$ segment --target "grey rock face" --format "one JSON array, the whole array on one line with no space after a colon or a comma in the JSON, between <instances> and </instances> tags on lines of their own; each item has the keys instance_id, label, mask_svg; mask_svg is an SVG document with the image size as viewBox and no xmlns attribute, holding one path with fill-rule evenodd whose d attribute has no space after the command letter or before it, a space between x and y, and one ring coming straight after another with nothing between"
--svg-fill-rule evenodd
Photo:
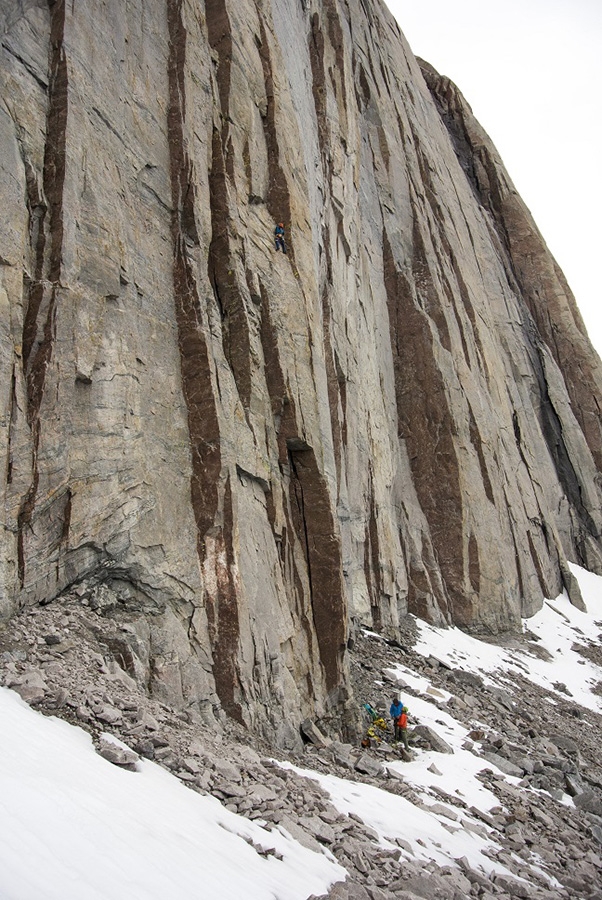
<instances>
[{"instance_id":1,"label":"grey rock face","mask_svg":"<svg viewBox=\"0 0 602 900\"><path fill-rule=\"evenodd\" d=\"M483 758L494 765L507 775L521 778L526 771L498 754L489 752L483 753Z\"/></svg>"},{"instance_id":2,"label":"grey rock face","mask_svg":"<svg viewBox=\"0 0 602 900\"><path fill-rule=\"evenodd\" d=\"M367 754L362 754L355 764L355 768L357 771L368 775L375 776L382 774L383 770L382 764L377 760Z\"/></svg>"},{"instance_id":3,"label":"grey rock face","mask_svg":"<svg viewBox=\"0 0 602 900\"><path fill-rule=\"evenodd\" d=\"M602 819L602 796L598 792L587 790L578 794L573 798L574 802L577 807Z\"/></svg>"},{"instance_id":4,"label":"grey rock face","mask_svg":"<svg viewBox=\"0 0 602 900\"><path fill-rule=\"evenodd\" d=\"M225 714L291 748L300 746L299 725L306 717L340 717L348 703L348 625L353 616L394 637L406 611L483 632L509 629L564 587L580 602L566 559L600 570L600 364L589 344L570 293L491 146L453 86L417 63L390 15L377 4L313 0L307 3L206 0L203 14L190 0L133 0L109 16L104 2L3 5L0 68L0 442L4 528L0 533L0 615L72 592L106 621L127 674L162 699L209 720ZM285 221L289 254L275 253L271 234L277 221Z\"/></svg>"},{"instance_id":5,"label":"grey rock face","mask_svg":"<svg viewBox=\"0 0 602 900\"><path fill-rule=\"evenodd\" d=\"M138 759L138 755L127 747L120 746L106 739L101 739L98 752L105 759L115 765L128 769L135 770L135 766Z\"/></svg>"},{"instance_id":6,"label":"grey rock face","mask_svg":"<svg viewBox=\"0 0 602 900\"><path fill-rule=\"evenodd\" d=\"M40 702L48 695L48 687L45 679L42 673L34 669L29 669L18 676L9 678L7 682L7 686L12 688L20 695L23 700L32 705Z\"/></svg>"},{"instance_id":7,"label":"grey rock face","mask_svg":"<svg viewBox=\"0 0 602 900\"><path fill-rule=\"evenodd\" d=\"M332 742L322 734L314 722L310 719L306 719L301 725L301 729L306 738L315 746L319 748L323 748L328 746Z\"/></svg>"},{"instance_id":8,"label":"grey rock face","mask_svg":"<svg viewBox=\"0 0 602 900\"><path fill-rule=\"evenodd\" d=\"M411 731L409 735L409 739L412 744L423 742L435 751L442 753L452 754L453 750L447 742L436 733L433 729L428 726L422 725L417 725Z\"/></svg>"}]
</instances>

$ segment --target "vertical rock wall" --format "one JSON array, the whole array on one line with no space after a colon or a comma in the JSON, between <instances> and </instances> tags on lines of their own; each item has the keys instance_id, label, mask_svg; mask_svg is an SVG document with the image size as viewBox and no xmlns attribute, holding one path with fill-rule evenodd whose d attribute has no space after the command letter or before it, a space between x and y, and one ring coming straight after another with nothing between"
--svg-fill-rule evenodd
<instances>
[{"instance_id":1,"label":"vertical rock wall","mask_svg":"<svg viewBox=\"0 0 602 900\"><path fill-rule=\"evenodd\" d=\"M379 4L360 0L135 0L129 3L23 0L0 15L2 38L0 124L0 304L0 369L4 512L0 570L0 611L7 617L23 605L49 601L68 589L120 621L150 690L208 715L225 713L286 743L297 740L297 717L340 714L348 702L345 649L352 617L391 633L406 612L488 633L512 628L565 586L579 602L566 565L567 558L600 572L600 363L589 344L570 293L494 152L455 88L427 67L422 73L392 18ZM286 224L289 253L275 253L271 233L279 220Z\"/></svg>"}]
</instances>

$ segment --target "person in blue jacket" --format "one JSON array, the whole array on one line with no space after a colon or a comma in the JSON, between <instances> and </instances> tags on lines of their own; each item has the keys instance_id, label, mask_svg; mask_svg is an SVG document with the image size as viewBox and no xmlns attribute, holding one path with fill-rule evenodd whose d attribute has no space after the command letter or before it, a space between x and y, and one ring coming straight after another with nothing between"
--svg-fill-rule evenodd
<instances>
[{"instance_id":1,"label":"person in blue jacket","mask_svg":"<svg viewBox=\"0 0 602 900\"><path fill-rule=\"evenodd\" d=\"M393 721L394 729L394 740L398 742L401 738L400 720L403 710L403 704L401 700L394 697L390 709L390 715Z\"/></svg>"},{"instance_id":2,"label":"person in blue jacket","mask_svg":"<svg viewBox=\"0 0 602 900\"><path fill-rule=\"evenodd\" d=\"M276 227L274 233L275 243L275 247L276 251L281 250L285 254L287 253L286 246L284 239L285 232L283 223L279 223Z\"/></svg>"}]
</instances>

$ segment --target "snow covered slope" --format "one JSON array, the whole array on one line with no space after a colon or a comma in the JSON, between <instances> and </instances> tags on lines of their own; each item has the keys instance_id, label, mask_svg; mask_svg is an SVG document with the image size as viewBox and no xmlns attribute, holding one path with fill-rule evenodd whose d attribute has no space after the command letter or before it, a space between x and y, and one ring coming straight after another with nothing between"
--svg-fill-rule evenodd
<instances>
[{"instance_id":1,"label":"snow covered slope","mask_svg":"<svg viewBox=\"0 0 602 900\"><path fill-rule=\"evenodd\" d=\"M455 629L439 630L417 620L419 639L414 648L431 667L422 669L402 661L385 669L373 682L375 693L399 692L410 708L410 725L432 730L453 752L443 753L417 744L410 761L401 761L392 747L375 750L389 777L380 781L329 773L324 750L308 752L302 765L282 760L279 766L318 783L344 821L363 823L372 833L372 848L399 860L407 872L422 871L436 889L441 872L452 872L456 889L481 877L499 895L545 897L569 897L552 864L561 852L545 853L533 838L532 828L543 828L545 817L560 816L579 829L587 840L578 798L592 793L590 780L572 794L569 768L557 748L571 745L556 735L520 743L521 713L532 700L524 686L529 684L551 711L569 703L594 715L602 711L602 699L597 691L602 672L596 653L602 627L602 580L573 566L589 611L581 613L561 595L525 624L527 642L503 648L474 639ZM333 853L345 840L321 835L310 850L300 831L293 836L284 823L237 815L213 797L188 790L180 780L151 761L140 758L131 772L113 765L96 753L89 734L58 719L45 717L31 709L12 691L0 688L0 715L4 731L0 746L0 896L4 900L189 900L212 897L254 900L299 900L322 895L348 875ZM461 672L482 681L482 693L509 716L505 733L482 721L484 711L461 686ZM565 780L563 789L543 791L534 781L540 761L547 772L554 765ZM602 862L590 846L578 864L593 871L592 891L602 870ZM595 739L593 719L576 719L575 738ZM390 785L402 784L407 792L397 794ZM378 635L367 635L378 647L384 643ZM450 676L446 688L436 673ZM572 897L590 896L576 888ZM281 792L288 788L275 777ZM521 822L519 809L529 812ZM596 815L590 817L594 834Z\"/></svg>"}]
</instances>

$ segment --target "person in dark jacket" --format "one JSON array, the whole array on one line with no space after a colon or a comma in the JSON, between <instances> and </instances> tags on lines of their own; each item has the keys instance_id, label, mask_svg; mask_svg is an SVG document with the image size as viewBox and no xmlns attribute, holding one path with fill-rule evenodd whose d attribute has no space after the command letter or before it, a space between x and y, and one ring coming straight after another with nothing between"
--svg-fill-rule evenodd
<instances>
[{"instance_id":1,"label":"person in dark jacket","mask_svg":"<svg viewBox=\"0 0 602 900\"><path fill-rule=\"evenodd\" d=\"M394 697L390 709L390 715L393 721L394 729L394 740L397 741L401 739L401 735L399 725L399 721L403 711L403 705L402 701Z\"/></svg>"},{"instance_id":2,"label":"person in dark jacket","mask_svg":"<svg viewBox=\"0 0 602 900\"><path fill-rule=\"evenodd\" d=\"M283 223L279 223L276 227L274 233L275 243L275 247L276 251L281 250L285 255L287 252L286 245L284 240L284 236L285 232Z\"/></svg>"}]
</instances>

